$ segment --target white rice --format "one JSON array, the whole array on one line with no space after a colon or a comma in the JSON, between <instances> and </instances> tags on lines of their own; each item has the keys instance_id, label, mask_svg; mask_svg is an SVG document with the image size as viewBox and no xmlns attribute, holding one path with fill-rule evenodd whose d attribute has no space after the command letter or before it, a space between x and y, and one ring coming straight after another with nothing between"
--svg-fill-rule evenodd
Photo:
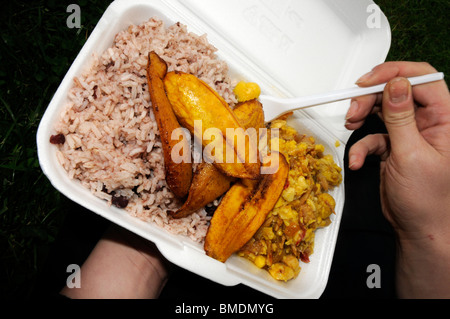
<instances>
[{"instance_id":1,"label":"white rice","mask_svg":"<svg viewBox=\"0 0 450 319\"><path fill-rule=\"evenodd\" d=\"M130 215L155 224L175 234L181 234L199 242L203 241L209 224L209 218L203 208L187 218L176 220L167 215L167 211L177 209L181 204L168 188L165 181L164 164L158 128L153 115L147 84L146 71L148 53L153 50L167 62L169 71L175 70L194 74L219 92L231 106L236 103L228 73L227 65L215 56L216 49L208 43L206 36L200 36L187 32L187 27L178 23L166 28L159 18L152 18L141 25L131 25L128 29L117 34L113 46L105 51L101 57L95 58L91 67L80 76L74 79L74 85L69 94L69 103L55 127L57 134L64 134L66 143L59 145L58 160L68 173L70 178L77 179L94 194L112 205L112 196L121 196L128 199L128 205L124 208Z\"/></svg>"}]
</instances>

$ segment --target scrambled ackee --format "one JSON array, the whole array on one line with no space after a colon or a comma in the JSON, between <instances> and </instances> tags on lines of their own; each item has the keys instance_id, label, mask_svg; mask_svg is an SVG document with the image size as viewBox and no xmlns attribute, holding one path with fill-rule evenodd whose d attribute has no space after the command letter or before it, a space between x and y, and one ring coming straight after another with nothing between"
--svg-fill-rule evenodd
<instances>
[{"instance_id":1,"label":"scrambled ackee","mask_svg":"<svg viewBox=\"0 0 450 319\"><path fill-rule=\"evenodd\" d=\"M313 137L301 135L293 128L287 125L286 120L277 120L272 122L270 128L279 128L279 150L286 158L290 167L288 179L283 192L275 206L268 215L264 223L249 242L237 253L251 260L256 266L267 270L273 278L283 281L287 281L296 277L300 271L299 259L303 262L309 262L309 256L313 253L314 247L315 229L328 226L331 222L330 215L334 213L335 200L326 192L342 182L341 168L337 166L331 155L324 155L324 145L316 144Z\"/></svg>"},{"instance_id":2,"label":"scrambled ackee","mask_svg":"<svg viewBox=\"0 0 450 319\"><path fill-rule=\"evenodd\" d=\"M243 102L258 98L261 93L261 90L258 84L252 82L248 82L240 81L236 86L234 89L234 92L238 102Z\"/></svg>"}]
</instances>

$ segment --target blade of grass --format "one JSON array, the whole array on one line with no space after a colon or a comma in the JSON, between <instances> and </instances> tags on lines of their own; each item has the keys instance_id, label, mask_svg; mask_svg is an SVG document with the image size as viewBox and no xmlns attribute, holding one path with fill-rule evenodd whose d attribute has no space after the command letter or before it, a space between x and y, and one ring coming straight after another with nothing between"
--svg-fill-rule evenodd
<instances>
[{"instance_id":1,"label":"blade of grass","mask_svg":"<svg viewBox=\"0 0 450 319\"><path fill-rule=\"evenodd\" d=\"M0 143L0 149L1 151L4 145L5 145L6 141L15 127L17 123L17 120L9 105L4 99L1 94L0 96L0 100L3 105L11 117L12 121L12 122L9 128L4 137Z\"/></svg>"}]
</instances>

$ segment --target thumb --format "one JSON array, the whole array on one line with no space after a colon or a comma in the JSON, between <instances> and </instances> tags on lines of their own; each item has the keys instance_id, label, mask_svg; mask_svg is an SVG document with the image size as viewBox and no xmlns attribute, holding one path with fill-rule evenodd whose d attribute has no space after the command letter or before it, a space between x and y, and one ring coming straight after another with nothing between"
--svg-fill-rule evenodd
<instances>
[{"instance_id":1,"label":"thumb","mask_svg":"<svg viewBox=\"0 0 450 319\"><path fill-rule=\"evenodd\" d=\"M384 91L383 97L382 112L384 121L389 134L392 151L410 151L413 146L414 148L414 142L421 138L417 126L415 118L415 109L412 94L412 89L409 81L405 78L400 77L389 81Z\"/></svg>"}]
</instances>

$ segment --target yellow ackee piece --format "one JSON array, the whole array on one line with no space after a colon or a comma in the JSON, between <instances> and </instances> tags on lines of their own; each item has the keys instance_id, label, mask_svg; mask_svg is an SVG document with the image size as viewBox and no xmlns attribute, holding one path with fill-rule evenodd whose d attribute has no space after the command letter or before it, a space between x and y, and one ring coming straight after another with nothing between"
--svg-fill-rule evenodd
<instances>
[{"instance_id":1,"label":"yellow ackee piece","mask_svg":"<svg viewBox=\"0 0 450 319\"><path fill-rule=\"evenodd\" d=\"M246 82L242 81L238 83L234 89L234 92L238 100L238 102L243 102L251 100L256 99L260 96L261 92L261 90L258 84L250 82Z\"/></svg>"},{"instance_id":2,"label":"yellow ackee piece","mask_svg":"<svg viewBox=\"0 0 450 319\"><path fill-rule=\"evenodd\" d=\"M254 262L255 264L258 268L263 268L266 264L266 258L263 256L260 255L256 257Z\"/></svg>"}]
</instances>

